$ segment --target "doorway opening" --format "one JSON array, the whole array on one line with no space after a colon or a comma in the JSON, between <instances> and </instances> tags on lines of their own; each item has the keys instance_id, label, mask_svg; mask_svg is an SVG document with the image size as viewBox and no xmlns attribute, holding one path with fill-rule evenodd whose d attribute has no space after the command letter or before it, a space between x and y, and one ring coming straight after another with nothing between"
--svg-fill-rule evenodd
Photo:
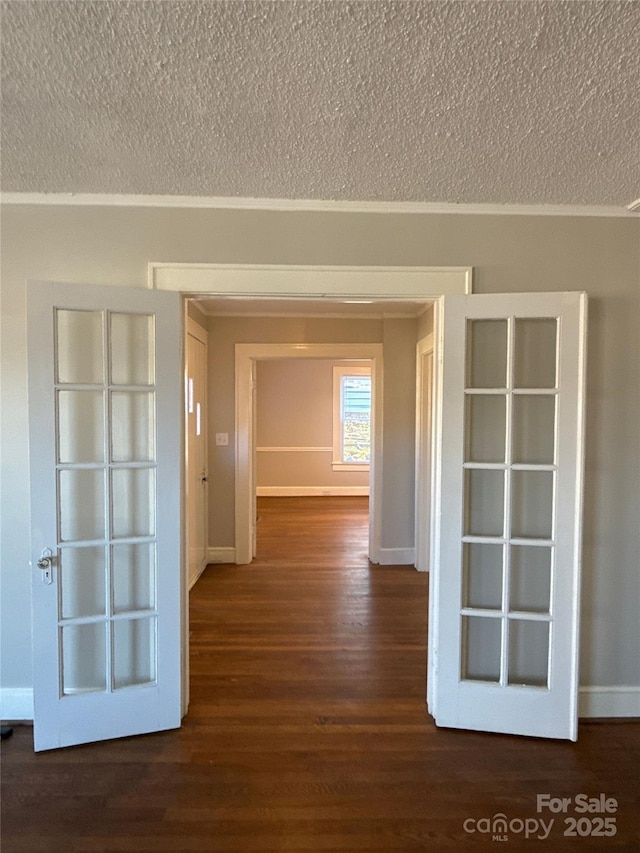
<instances>
[{"instance_id":1,"label":"doorway opening","mask_svg":"<svg viewBox=\"0 0 640 853\"><path fill-rule=\"evenodd\" d=\"M315 562L324 550L328 557L338 546L343 556L349 555L349 561L367 564L369 553L369 482L371 451L372 389L370 360L296 358L258 359L255 368L254 444L252 458L255 469L253 478L256 495L256 547L254 555L261 562L274 556L284 560L283 545L288 551L299 549ZM285 527L280 544L270 533L277 513L283 513ZM322 535L327 537L329 547L318 545Z\"/></svg>"},{"instance_id":2,"label":"doorway opening","mask_svg":"<svg viewBox=\"0 0 640 853\"><path fill-rule=\"evenodd\" d=\"M257 456L264 451L258 451L256 394L258 365L288 361L317 364L331 375L333 364L356 362L370 366L371 386L370 453L368 490L370 507L369 557L374 562L380 562L381 520L382 469L383 383L382 343L368 344L253 344L235 343L236 430L235 475L236 500L235 511L235 563L249 564L256 555L256 496L258 491L257 470ZM266 451L269 455L277 457L275 465L282 465L282 458L300 456L332 457L333 445L314 445L301 445L302 451L291 449L292 445L284 445L284 451ZM301 461L294 458L289 464L299 467ZM322 495L324 490L321 483L316 494ZM304 420L307 413L302 413L300 420ZM332 477L340 475L331 470ZM332 447L326 452L324 447Z\"/></svg>"},{"instance_id":3,"label":"doorway opening","mask_svg":"<svg viewBox=\"0 0 640 853\"><path fill-rule=\"evenodd\" d=\"M255 399L258 367L282 359L368 364L371 368L371 416L368 547L362 564L416 566L415 522L424 525L428 514L413 511L416 497L416 477L423 469L415 464L414 456L403 439L403 452L411 459L400 474L397 468L397 452L386 474L392 482L400 477L407 484L401 500L392 501L385 512L390 516L400 513L405 530L400 543L383 543L383 479L382 440L385 415L383 393L386 381L391 400L397 392L397 378L406 383L411 412L404 412L403 436L412 433L416 424L416 406L420 397L416 384L416 346L434 326L434 297L418 295L391 297L328 299L271 296L244 298L220 293L185 296L198 304L209 331L210 351L214 353L221 337L227 386L234 389L234 421L230 421L227 401L227 421L221 422L215 410L219 388L214 389L210 419L209 521L216 520L217 511L215 490L220 486L213 455L223 457L234 473L225 490L226 512L233 509L232 533L221 548L208 547L208 562L250 564L256 556L257 485L256 458L265 452L256 435ZM283 321L289 330L284 343L247 343L251 341L279 340L270 324ZM395 400L386 414L393 435L397 430ZM229 446L217 448L217 431L229 432ZM416 567L423 571L428 567L428 535L421 540L427 555ZM235 341L219 329L227 322L236 329ZM399 362L397 349L399 338L404 339L404 351ZM383 353L389 353L390 368L385 375ZM229 507L230 487L235 493L234 507ZM215 376L218 368L210 358L211 374ZM345 341L376 341L346 344ZM415 451L425 446L417 441ZM393 528L396 518L386 525ZM387 451L396 443L392 439ZM286 459L283 451L278 459Z\"/></svg>"}]
</instances>

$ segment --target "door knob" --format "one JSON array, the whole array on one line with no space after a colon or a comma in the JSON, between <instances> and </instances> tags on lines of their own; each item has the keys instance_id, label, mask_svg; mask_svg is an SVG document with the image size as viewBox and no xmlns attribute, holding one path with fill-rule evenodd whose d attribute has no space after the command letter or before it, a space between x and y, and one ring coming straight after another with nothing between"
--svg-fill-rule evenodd
<instances>
[{"instance_id":1,"label":"door knob","mask_svg":"<svg viewBox=\"0 0 640 853\"><path fill-rule=\"evenodd\" d=\"M44 584L49 585L53 582L53 572L54 556L52 550L49 548L44 548L40 557L36 563L37 567L42 570L43 573L41 577Z\"/></svg>"},{"instance_id":2,"label":"door knob","mask_svg":"<svg viewBox=\"0 0 640 853\"><path fill-rule=\"evenodd\" d=\"M36 566L42 570L45 570L49 568L53 565L53 553L50 548L45 548L42 552L40 557L37 561Z\"/></svg>"}]
</instances>

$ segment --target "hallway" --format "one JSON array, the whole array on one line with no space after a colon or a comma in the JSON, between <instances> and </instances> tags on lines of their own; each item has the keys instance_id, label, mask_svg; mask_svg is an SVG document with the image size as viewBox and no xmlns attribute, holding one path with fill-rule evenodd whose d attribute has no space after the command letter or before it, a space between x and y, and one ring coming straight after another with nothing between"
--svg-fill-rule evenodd
<instances>
[{"instance_id":1,"label":"hallway","mask_svg":"<svg viewBox=\"0 0 640 853\"><path fill-rule=\"evenodd\" d=\"M250 715L254 727L265 717L282 723L267 739L282 736L283 746L296 734L300 741L297 750L338 744L333 738L339 731L344 741L346 719L361 712L358 704L350 709L349 703L375 703L378 718L398 712L384 703L411 701L424 720L428 577L409 567L370 566L367 557L368 517L367 498L259 498L257 559L249 566L209 566L191 594L191 706L188 721L211 715L210 705L224 706L225 717ZM324 735L325 725L332 736L330 742ZM331 721L343 720L336 730Z\"/></svg>"}]
</instances>

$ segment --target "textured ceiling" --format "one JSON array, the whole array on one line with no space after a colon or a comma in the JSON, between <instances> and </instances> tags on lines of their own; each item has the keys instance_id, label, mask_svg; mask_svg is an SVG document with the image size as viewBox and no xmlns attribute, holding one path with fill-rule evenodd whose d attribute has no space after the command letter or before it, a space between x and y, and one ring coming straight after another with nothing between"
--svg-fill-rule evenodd
<instances>
[{"instance_id":1,"label":"textured ceiling","mask_svg":"<svg viewBox=\"0 0 640 853\"><path fill-rule=\"evenodd\" d=\"M60 2L19 1L2 4L2 190L18 192L165 194L265 198L520 204L628 205L640 195L640 2L503 0L411 2L298 2L108 0Z\"/></svg>"}]
</instances>

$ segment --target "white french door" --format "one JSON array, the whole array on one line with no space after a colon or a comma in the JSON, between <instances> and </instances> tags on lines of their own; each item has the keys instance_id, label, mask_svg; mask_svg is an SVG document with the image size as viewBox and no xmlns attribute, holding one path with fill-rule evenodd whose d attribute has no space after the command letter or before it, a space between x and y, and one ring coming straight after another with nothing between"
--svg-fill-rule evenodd
<instances>
[{"instance_id":1,"label":"white french door","mask_svg":"<svg viewBox=\"0 0 640 853\"><path fill-rule=\"evenodd\" d=\"M437 387L438 404L434 540L430 625L429 708L439 726L576 740L577 734L578 650L586 308L586 296L576 293L445 296L440 304L441 354Z\"/></svg>"},{"instance_id":2,"label":"white french door","mask_svg":"<svg viewBox=\"0 0 640 853\"><path fill-rule=\"evenodd\" d=\"M28 286L28 311L34 679L34 737L36 751L178 727L181 719L181 439L182 399L180 303L178 293L36 283Z\"/></svg>"}]
</instances>

